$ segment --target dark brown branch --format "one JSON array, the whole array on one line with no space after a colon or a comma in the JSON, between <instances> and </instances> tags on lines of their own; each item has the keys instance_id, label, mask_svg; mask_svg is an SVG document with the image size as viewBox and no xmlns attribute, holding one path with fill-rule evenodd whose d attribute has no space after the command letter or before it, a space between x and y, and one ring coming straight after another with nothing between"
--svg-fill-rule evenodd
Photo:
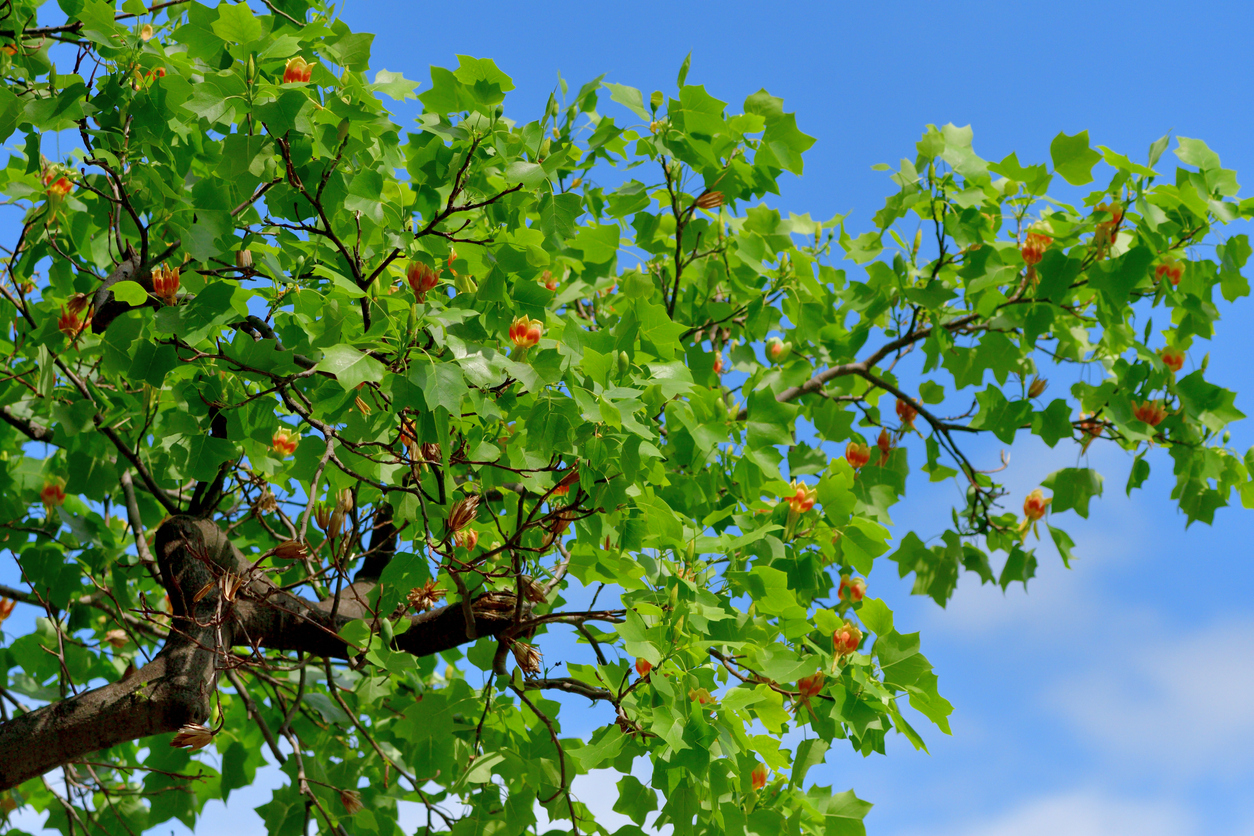
<instances>
[{"instance_id":1,"label":"dark brown branch","mask_svg":"<svg viewBox=\"0 0 1254 836\"><path fill-rule=\"evenodd\" d=\"M188 516L173 516L156 531L156 557L172 609L172 630L160 654L131 677L43 707L0 724L0 791L104 748L156 734L172 732L184 724L201 722L208 718L219 669L239 665L229 648L244 640L258 648L299 651L314 656L348 658L360 651L339 637L339 630L353 619L376 619L371 598L377 584L363 581L346 587L338 598L313 603L279 589L261 572L254 569L216 524ZM447 650L481 636L498 636L512 625L513 600L509 596L496 607L473 607L473 624L468 627L460 607L444 607L410 617L411 627L394 639L393 648L422 657ZM222 576L229 574L244 578L244 583L230 600L222 593Z\"/></svg>"}]
</instances>

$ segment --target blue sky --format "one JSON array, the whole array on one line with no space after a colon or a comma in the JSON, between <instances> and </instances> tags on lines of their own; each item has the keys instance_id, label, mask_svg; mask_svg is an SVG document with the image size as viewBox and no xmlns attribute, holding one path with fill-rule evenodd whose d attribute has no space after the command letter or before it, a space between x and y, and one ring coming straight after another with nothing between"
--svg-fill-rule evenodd
<instances>
[{"instance_id":1,"label":"blue sky","mask_svg":"<svg viewBox=\"0 0 1254 836\"><path fill-rule=\"evenodd\" d=\"M1254 60L1254 4L903 2L864 4L661 3L423 4L354 0L344 12L353 29L377 33L372 64L426 82L428 65L455 66L458 53L491 58L516 81L506 112L521 121L539 113L560 72L574 87L597 75L646 90L671 91L683 56L692 51L690 79L735 106L761 86L784 99L803 130L817 138L801 178L788 178L772 206L821 219L852 210L850 231L861 232L892 186L872 165L914 156L914 143L927 123L973 126L977 154L994 160L1016 150L1023 163L1048 161L1048 143L1059 132L1089 131L1092 140L1142 161L1150 143L1167 132L1204 139L1244 184L1254 177L1254 104L1247 73ZM1168 497L1171 485L1165 452L1150 455L1155 474L1130 500L1121 490L1130 461L1123 453L1093 449L1088 462L1107 475L1107 492L1088 521L1067 520L1081 559L1068 572L1047 545L1029 592L964 585L946 611L910 595L887 563L871 575L871 591L896 609L898 628L918 629L954 710L952 738L925 732L932 754L915 753L902 737L889 740L889 757L863 758L837 746L811 776L876 803L866 825L875 836L965 836L1254 834L1254 618L1253 511L1220 510L1214 527L1186 527ZM1247 298L1223 309L1208 376L1238 391L1237 407L1254 416L1254 302ZM895 515L897 532L933 533L943 527L954 488L915 480ZM1051 450L1028 440L1015 446L1007 483L1019 498L1051 471L1077 462L1075 446ZM208 834L260 830L249 807L269 795L259 789L211 807L198 832ZM612 820L612 785L594 775L579 784L582 797ZM1234 426L1231 445L1242 452L1254 442L1253 421ZM976 451L995 460L996 442Z\"/></svg>"}]
</instances>

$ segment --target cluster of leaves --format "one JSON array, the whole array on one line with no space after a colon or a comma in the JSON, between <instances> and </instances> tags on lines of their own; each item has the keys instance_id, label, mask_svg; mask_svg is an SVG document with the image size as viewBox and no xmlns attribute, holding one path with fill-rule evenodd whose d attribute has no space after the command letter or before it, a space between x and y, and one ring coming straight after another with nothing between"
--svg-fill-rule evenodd
<instances>
[{"instance_id":1,"label":"cluster of leaves","mask_svg":"<svg viewBox=\"0 0 1254 836\"><path fill-rule=\"evenodd\" d=\"M303 833L312 817L326 830L397 833L398 801L419 803L427 831L523 833L542 815L580 832L604 832L572 790L574 776L605 767L622 772L615 809L635 821L687 833L860 833L867 803L806 780L835 739L880 754L891 729L924 746L901 712L907 704L947 733L949 709L915 634L897 632L889 607L840 576L866 575L889 550L889 510L904 497L912 451L931 480L955 478L966 497L947 532L907 533L888 559L943 605L963 568L1004 586L1033 576L1028 519L1001 509L1002 487L963 452L961 438L985 432L1008 444L1023 430L1049 443L1113 443L1136 453L1128 490L1146 481L1152 446L1171 455L1182 511L1208 523L1235 487L1254 506L1253 462L1222 447L1234 395L1205 379L1205 361L1186 374L1163 363L1158 341L1184 353L1212 335L1220 304L1246 294L1247 238L1235 235L1198 257L1214 226L1254 212L1204 143L1180 139L1175 183L1159 182L1160 140L1144 166L1079 136L1055 139L1052 166L979 160L967 129L929 127L868 234L774 210L762 203L812 143L774 96L751 94L738 115L680 72L675 97L599 81L553 93L540 119L519 125L503 115L511 80L489 60L462 57L456 70L433 68L413 130L395 124L382 98L411 99L420 85L383 70L367 79L371 39L330 16L329 3L277 0L260 16L244 4L60 2L68 23L37 28L33 0L13 0L1 36L0 134L13 145L0 189L24 214L0 284L9 372L0 383L0 545L14 557L24 586L3 593L44 610L36 630L0 648L4 717L124 676L160 648L171 622L147 536L170 513L207 515L279 585L332 600L357 571L377 616L344 629L361 654L347 662L258 647L219 648L224 676L210 726L221 769L153 739L123 744L64 768L64 786L31 779L7 797L48 812L51 826L137 833L175 816L192 826L204 802L249 784L269 752L291 779L259 810L272 834ZM505 607L515 618L507 632L426 658L394 649L413 612L443 600L451 607ZM1082 466L1051 475L1052 511L1087 515L1102 477ZM1054 175L1083 186L1102 160L1115 174L1076 207L1045 197ZM1093 369L1046 404L1035 381L1046 366ZM586 697L598 705L565 737L558 718ZM52 135L79 145L62 160L45 159ZM295 58L312 65L309 81L283 79ZM880 433L869 461L841 454ZM922 375L893 372L917 348ZM866 275L837 268L835 246ZM1049 524L1064 559L1074 543Z\"/></svg>"}]
</instances>

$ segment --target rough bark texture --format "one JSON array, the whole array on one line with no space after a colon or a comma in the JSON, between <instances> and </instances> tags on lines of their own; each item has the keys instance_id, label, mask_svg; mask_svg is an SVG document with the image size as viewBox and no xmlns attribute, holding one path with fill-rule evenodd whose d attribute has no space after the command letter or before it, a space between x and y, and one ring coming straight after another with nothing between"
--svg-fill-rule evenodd
<instances>
[{"instance_id":1,"label":"rough bark texture","mask_svg":"<svg viewBox=\"0 0 1254 836\"><path fill-rule=\"evenodd\" d=\"M245 576L251 565L212 521L180 515L167 520L156 534L156 556L172 609L170 636L160 654L130 677L35 710L0 725L0 791L99 750L132 740L175 731L186 723L202 722L209 717L222 659L234 644L266 649L303 651L314 656L347 658L352 651L336 634L350 620L373 617L368 602L375 580L357 581L343 590L337 607L332 600L311 602L279 589L260 572L254 572L229 601L224 593L223 576ZM421 656L446 650L471 640L461 606L439 608L411 618L412 626L396 638L393 647ZM513 605L491 612L475 611L474 636L497 636L512 624Z\"/></svg>"}]
</instances>

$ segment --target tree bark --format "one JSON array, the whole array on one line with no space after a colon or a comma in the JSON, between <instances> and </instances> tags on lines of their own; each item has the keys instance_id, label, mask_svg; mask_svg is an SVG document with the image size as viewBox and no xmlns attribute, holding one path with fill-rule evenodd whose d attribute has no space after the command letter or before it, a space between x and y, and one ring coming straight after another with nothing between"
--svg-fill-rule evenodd
<instances>
[{"instance_id":1,"label":"tree bark","mask_svg":"<svg viewBox=\"0 0 1254 836\"><path fill-rule=\"evenodd\" d=\"M155 548L163 582L171 603L171 630L165 646L152 661L127 678L20 715L0 725L0 790L7 789L93 752L139 738L177 731L183 724L204 722L209 716L222 663L236 664L229 650L235 644L274 650L301 651L314 656L347 658L355 653L338 635L340 629L355 618L375 619L368 600L377 583L373 580L355 582L343 590L337 607L332 600L311 602L280 589L247 561L215 523L191 516L175 516L157 530ZM461 605L443 607L411 617L411 627L396 637L392 647L423 657L469 642L471 636L497 636L512 624L514 605L484 611L474 608L475 626L470 632ZM237 591L228 596L231 576L244 578Z\"/></svg>"}]
</instances>

